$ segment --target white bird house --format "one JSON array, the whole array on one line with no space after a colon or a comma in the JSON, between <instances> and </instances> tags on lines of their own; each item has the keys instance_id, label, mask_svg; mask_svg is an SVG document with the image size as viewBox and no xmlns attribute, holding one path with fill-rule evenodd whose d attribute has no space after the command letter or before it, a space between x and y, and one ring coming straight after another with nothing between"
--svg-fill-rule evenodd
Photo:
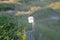
<instances>
[{"instance_id":1,"label":"white bird house","mask_svg":"<svg viewBox=\"0 0 60 40\"><path fill-rule=\"evenodd\" d=\"M28 21L29 23L33 23L34 22L34 18L35 17L32 16L28 17Z\"/></svg>"}]
</instances>

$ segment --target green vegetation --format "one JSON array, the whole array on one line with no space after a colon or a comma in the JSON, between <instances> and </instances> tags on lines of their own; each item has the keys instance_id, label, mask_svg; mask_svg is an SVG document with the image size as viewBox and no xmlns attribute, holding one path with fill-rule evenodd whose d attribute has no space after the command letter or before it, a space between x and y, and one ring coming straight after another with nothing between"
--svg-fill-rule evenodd
<instances>
[{"instance_id":1,"label":"green vegetation","mask_svg":"<svg viewBox=\"0 0 60 40\"><path fill-rule=\"evenodd\" d=\"M0 11L12 10L15 10L15 4L9 4L3 3L1 4L0 5Z\"/></svg>"},{"instance_id":2,"label":"green vegetation","mask_svg":"<svg viewBox=\"0 0 60 40\"><path fill-rule=\"evenodd\" d=\"M22 34L22 30L24 30L26 30L24 28L22 29L21 26L18 27L17 25L19 25L17 24L15 23L17 23L16 18L10 17L12 16L6 15L8 16L0 16L0 40L23 40L24 37L27 37L23 35L25 34ZM20 26L22 24L19 24ZM20 30L20 28L21 28L21 29ZM23 36L23 37L22 38L22 36Z\"/></svg>"},{"instance_id":3,"label":"green vegetation","mask_svg":"<svg viewBox=\"0 0 60 40\"><path fill-rule=\"evenodd\" d=\"M13 16L16 14L12 13L11 15L6 13L1 12L0 15L0 40L27 40L27 38L26 34L23 34L26 32L32 29L32 24L29 24L27 19L28 19L29 16L34 16L35 20L35 25L36 33L35 31L34 36L35 40L60 40L60 19L51 19L52 16L56 16L60 17L60 10L59 5L60 7L59 3L60 5L60 0L42 0L44 1L36 0L20 0L18 1L22 3L22 5L18 4L3 4L5 3L1 4L0 5L0 11L13 10L18 11L25 11L23 12L27 11L26 12L30 9L28 8L35 7L35 5L37 9L37 7L41 7L41 9L34 12L34 13L27 15L23 15L25 14L18 16ZM33 10L32 8L33 12L35 9ZM58 3L58 1L59 1L59 2ZM55 4L56 4L56 5L55 6ZM54 9L55 8L57 9ZM15 10L15 9L16 9L17 10Z\"/></svg>"},{"instance_id":4,"label":"green vegetation","mask_svg":"<svg viewBox=\"0 0 60 40\"><path fill-rule=\"evenodd\" d=\"M36 40L59 40L60 38L59 39L60 35L59 37L60 33L59 31L60 29L60 19L52 19L49 17L55 16L59 16L60 14L60 12L57 11L52 9L53 8L46 8L39 10L35 12L32 14L35 18L36 22L36 26L35 26L37 31L36 32L35 36ZM42 33L42 36L40 38L40 33Z\"/></svg>"}]
</instances>

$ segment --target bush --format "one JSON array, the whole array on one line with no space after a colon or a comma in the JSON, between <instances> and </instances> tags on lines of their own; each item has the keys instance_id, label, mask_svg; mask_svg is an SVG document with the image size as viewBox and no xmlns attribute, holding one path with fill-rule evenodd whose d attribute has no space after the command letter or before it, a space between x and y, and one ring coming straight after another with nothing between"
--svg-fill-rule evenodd
<instances>
[{"instance_id":1,"label":"bush","mask_svg":"<svg viewBox=\"0 0 60 40\"><path fill-rule=\"evenodd\" d=\"M15 4L6 4L2 3L4 4L0 4L0 11L12 10L16 9L15 8Z\"/></svg>"},{"instance_id":2,"label":"bush","mask_svg":"<svg viewBox=\"0 0 60 40\"><path fill-rule=\"evenodd\" d=\"M21 31L20 33L20 27L19 29L17 25L16 27L16 19L10 16L0 16L0 40L23 40L22 35Z\"/></svg>"}]
</instances>

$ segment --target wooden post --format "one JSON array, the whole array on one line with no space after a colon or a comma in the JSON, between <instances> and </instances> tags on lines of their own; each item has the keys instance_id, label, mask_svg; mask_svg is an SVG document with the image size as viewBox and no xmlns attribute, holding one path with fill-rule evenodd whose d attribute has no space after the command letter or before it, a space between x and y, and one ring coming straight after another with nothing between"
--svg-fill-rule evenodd
<instances>
[{"instance_id":1,"label":"wooden post","mask_svg":"<svg viewBox=\"0 0 60 40\"><path fill-rule=\"evenodd\" d=\"M32 29L34 29L35 22L33 22L32 25Z\"/></svg>"}]
</instances>

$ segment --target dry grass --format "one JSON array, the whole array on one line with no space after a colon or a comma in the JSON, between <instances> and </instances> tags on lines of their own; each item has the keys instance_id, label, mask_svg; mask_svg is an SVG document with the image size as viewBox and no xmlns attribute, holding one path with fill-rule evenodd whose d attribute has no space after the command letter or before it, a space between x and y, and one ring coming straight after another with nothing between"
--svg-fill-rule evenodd
<instances>
[{"instance_id":1,"label":"dry grass","mask_svg":"<svg viewBox=\"0 0 60 40\"><path fill-rule=\"evenodd\" d=\"M46 6L46 8L49 7L53 9L55 9L60 10L60 2L54 2L56 3L52 3Z\"/></svg>"},{"instance_id":2,"label":"dry grass","mask_svg":"<svg viewBox=\"0 0 60 40\"><path fill-rule=\"evenodd\" d=\"M17 11L16 16L21 15L23 15L26 14L24 15L31 14L36 11L40 9L40 7L39 7L33 6L35 7L29 7L31 8L27 11Z\"/></svg>"},{"instance_id":3,"label":"dry grass","mask_svg":"<svg viewBox=\"0 0 60 40\"><path fill-rule=\"evenodd\" d=\"M0 1L0 3L16 3L18 2L8 1Z\"/></svg>"},{"instance_id":4,"label":"dry grass","mask_svg":"<svg viewBox=\"0 0 60 40\"><path fill-rule=\"evenodd\" d=\"M33 12L34 12L40 9L42 7L37 6L39 7L33 6L29 8L31 9L28 11Z\"/></svg>"}]
</instances>

